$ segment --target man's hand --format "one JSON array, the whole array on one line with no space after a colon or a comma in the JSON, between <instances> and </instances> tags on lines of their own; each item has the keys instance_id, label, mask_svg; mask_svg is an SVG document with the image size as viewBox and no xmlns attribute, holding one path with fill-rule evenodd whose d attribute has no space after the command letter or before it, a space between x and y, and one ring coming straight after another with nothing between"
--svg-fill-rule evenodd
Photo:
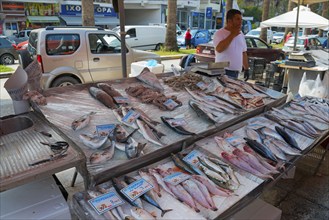
<instances>
[{"instance_id":1,"label":"man's hand","mask_svg":"<svg viewBox=\"0 0 329 220\"><path fill-rule=\"evenodd\" d=\"M240 33L240 29L232 29L231 31L231 35L234 37L238 36Z\"/></svg>"},{"instance_id":2,"label":"man's hand","mask_svg":"<svg viewBox=\"0 0 329 220\"><path fill-rule=\"evenodd\" d=\"M244 71L244 79L246 82L249 78L249 70L247 69L245 70Z\"/></svg>"}]
</instances>

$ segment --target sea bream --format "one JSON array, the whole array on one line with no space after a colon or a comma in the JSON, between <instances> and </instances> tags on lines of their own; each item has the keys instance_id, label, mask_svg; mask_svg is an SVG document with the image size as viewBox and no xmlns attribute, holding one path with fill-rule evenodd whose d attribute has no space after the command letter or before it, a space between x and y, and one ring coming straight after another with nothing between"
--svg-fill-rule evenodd
<instances>
[{"instance_id":1,"label":"sea bream","mask_svg":"<svg viewBox=\"0 0 329 220\"><path fill-rule=\"evenodd\" d=\"M79 136L81 141L87 146L92 149L97 149L101 147L107 142L108 138L107 136L90 135L86 134L80 134Z\"/></svg>"},{"instance_id":2,"label":"sea bream","mask_svg":"<svg viewBox=\"0 0 329 220\"><path fill-rule=\"evenodd\" d=\"M87 126L89 123L92 115L96 114L96 112L91 112L89 113L84 115L74 120L71 125L72 129L75 131L79 130Z\"/></svg>"},{"instance_id":3,"label":"sea bream","mask_svg":"<svg viewBox=\"0 0 329 220\"><path fill-rule=\"evenodd\" d=\"M97 151L93 153L92 154L90 157L90 163L94 164L97 163L101 163L105 162L109 160L113 157L115 149L115 143L116 142L112 141L112 145L107 148L103 150Z\"/></svg>"}]
</instances>

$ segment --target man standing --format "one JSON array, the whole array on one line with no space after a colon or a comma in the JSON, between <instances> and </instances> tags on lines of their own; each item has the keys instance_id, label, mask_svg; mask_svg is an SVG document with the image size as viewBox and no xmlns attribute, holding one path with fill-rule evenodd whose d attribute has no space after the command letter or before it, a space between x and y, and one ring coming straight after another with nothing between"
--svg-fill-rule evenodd
<instances>
[{"instance_id":1,"label":"man standing","mask_svg":"<svg viewBox=\"0 0 329 220\"><path fill-rule=\"evenodd\" d=\"M215 62L222 62L229 61L229 66L225 70L226 75L232 78L237 78L243 67L244 69L244 77L246 81L249 77L249 67L247 53L246 54L247 49L246 42L244 36L241 31L242 21L242 16L240 10L232 9L227 12L226 19L226 26L217 31L214 35L213 41L215 49Z\"/></svg>"}]
</instances>

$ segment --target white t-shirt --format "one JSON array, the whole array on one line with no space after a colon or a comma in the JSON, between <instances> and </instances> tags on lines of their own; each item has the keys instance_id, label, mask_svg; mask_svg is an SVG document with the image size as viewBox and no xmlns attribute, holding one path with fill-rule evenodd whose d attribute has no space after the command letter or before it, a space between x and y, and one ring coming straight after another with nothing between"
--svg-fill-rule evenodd
<instances>
[{"instance_id":1,"label":"white t-shirt","mask_svg":"<svg viewBox=\"0 0 329 220\"><path fill-rule=\"evenodd\" d=\"M223 52L219 53L215 50L215 62L220 62L229 61L230 63L228 67L225 69L237 71L242 71L243 61L243 52L247 51L246 41L245 40L244 35L241 33L233 39L228 47ZM230 31L229 31L224 28L219 29L214 35L213 42L215 49L219 42L220 42L228 37L230 33Z\"/></svg>"}]
</instances>

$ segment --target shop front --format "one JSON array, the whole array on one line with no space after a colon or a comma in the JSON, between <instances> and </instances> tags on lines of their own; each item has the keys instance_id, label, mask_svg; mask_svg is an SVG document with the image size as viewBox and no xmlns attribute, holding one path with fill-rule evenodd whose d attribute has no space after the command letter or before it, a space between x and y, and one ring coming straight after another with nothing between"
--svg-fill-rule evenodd
<instances>
[{"instance_id":1,"label":"shop front","mask_svg":"<svg viewBox=\"0 0 329 220\"><path fill-rule=\"evenodd\" d=\"M106 28L113 28L119 25L119 21L117 13L114 10L111 4L94 4L94 16L95 24L96 26L100 26ZM77 5L69 4L61 4L60 19L62 25L71 26L82 26L82 8L81 4Z\"/></svg>"},{"instance_id":2,"label":"shop front","mask_svg":"<svg viewBox=\"0 0 329 220\"><path fill-rule=\"evenodd\" d=\"M23 29L26 28L26 20L24 12L24 3L20 2L8 2L2 1L1 4L0 23L0 34L2 34L8 36L18 33L18 31Z\"/></svg>"},{"instance_id":3,"label":"shop front","mask_svg":"<svg viewBox=\"0 0 329 220\"><path fill-rule=\"evenodd\" d=\"M34 29L49 26L55 26L59 25L60 21L57 15L58 15L59 9L59 5L56 3L49 4L47 3L25 3L25 13L27 20L26 19L26 24L27 28Z\"/></svg>"}]
</instances>

